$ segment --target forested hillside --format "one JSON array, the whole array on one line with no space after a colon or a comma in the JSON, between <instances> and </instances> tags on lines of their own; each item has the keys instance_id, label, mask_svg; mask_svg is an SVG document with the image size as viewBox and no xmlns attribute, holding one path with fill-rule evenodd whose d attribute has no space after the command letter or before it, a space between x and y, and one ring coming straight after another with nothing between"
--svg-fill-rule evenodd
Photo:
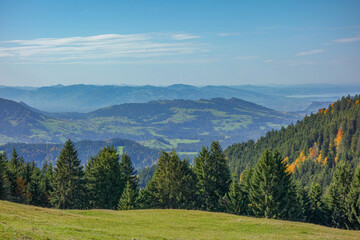
<instances>
[{"instance_id":1,"label":"forested hillside","mask_svg":"<svg viewBox=\"0 0 360 240\"><path fill-rule=\"evenodd\" d=\"M159 151L143 146L133 141L124 139L110 139L112 140L96 141L85 140L73 143L77 150L79 159L84 166L86 164L90 157L95 156L100 149L106 146L113 146L117 150L119 154L127 153L131 158L136 169L141 169L152 165L157 160L159 153ZM55 164L56 160L64 144L37 144L15 143L9 143L4 145L0 146L0 152L2 151L9 154L13 151L14 147L20 155L27 161L34 161L39 166L43 165L46 162Z\"/></svg>"},{"instance_id":2,"label":"forested hillside","mask_svg":"<svg viewBox=\"0 0 360 240\"><path fill-rule=\"evenodd\" d=\"M350 163L353 167L358 165L360 160L360 112L359 95L352 97L344 97L340 100L332 104L327 108L321 109L315 114L305 117L302 121L298 121L295 125L292 124L277 131L274 130L266 133L264 137L259 138L256 142L251 140L247 142L231 145L225 152L228 158L231 170L239 173L255 164L265 149L278 149L286 159L284 159L288 164L288 171L294 173L295 177L302 182L303 185L309 185L314 182L317 182L324 186L328 186L331 180L334 166L343 161Z\"/></svg>"}]
</instances>

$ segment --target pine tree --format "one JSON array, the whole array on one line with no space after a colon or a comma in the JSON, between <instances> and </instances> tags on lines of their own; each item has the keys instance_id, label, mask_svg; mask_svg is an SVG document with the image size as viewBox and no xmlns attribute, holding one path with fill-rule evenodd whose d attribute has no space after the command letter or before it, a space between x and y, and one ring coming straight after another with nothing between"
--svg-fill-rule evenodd
<instances>
[{"instance_id":1,"label":"pine tree","mask_svg":"<svg viewBox=\"0 0 360 240\"><path fill-rule=\"evenodd\" d=\"M156 185L155 178L153 177L147 184L145 188L144 189L140 189L138 198L137 199L138 207L142 209L156 208L160 208L160 206L158 200Z\"/></svg>"},{"instance_id":2,"label":"pine tree","mask_svg":"<svg viewBox=\"0 0 360 240\"><path fill-rule=\"evenodd\" d=\"M132 165L131 159L130 158L128 154L124 153L121 158L120 165L121 182L122 184L121 189L121 193L126 186L126 185L128 181L131 185L133 190L137 190L139 186L139 182L136 171Z\"/></svg>"},{"instance_id":3,"label":"pine tree","mask_svg":"<svg viewBox=\"0 0 360 240\"><path fill-rule=\"evenodd\" d=\"M356 229L359 230L360 228L360 166L359 164L354 175L348 195L346 197L346 214L348 219L348 223L347 227L352 229Z\"/></svg>"},{"instance_id":4,"label":"pine tree","mask_svg":"<svg viewBox=\"0 0 360 240\"><path fill-rule=\"evenodd\" d=\"M207 148L202 148L199 154L194 161L194 171L196 174L198 182L199 207L204 210L217 211L221 210L221 206L219 203L222 197L229 191L229 187L231 183L231 179L230 172L225 155L224 154L218 141L212 142L210 150Z\"/></svg>"},{"instance_id":5,"label":"pine tree","mask_svg":"<svg viewBox=\"0 0 360 240\"><path fill-rule=\"evenodd\" d=\"M86 186L87 194L88 192L89 207L94 208L112 209L116 209L121 193L120 167L119 166L119 157L116 150L112 147L107 146L107 147L102 148L94 158L90 159L85 169Z\"/></svg>"},{"instance_id":6,"label":"pine tree","mask_svg":"<svg viewBox=\"0 0 360 240\"><path fill-rule=\"evenodd\" d=\"M24 162L24 160L20 155L19 157L16 150L14 147L10 161L7 162L6 173L9 185L10 195L10 200L16 202L21 203L25 203L26 201L26 189L25 170L26 166Z\"/></svg>"},{"instance_id":7,"label":"pine tree","mask_svg":"<svg viewBox=\"0 0 360 240\"><path fill-rule=\"evenodd\" d=\"M297 204L296 199L296 194L290 173L286 172L286 164L278 151L276 149L273 154L268 150L266 150L256 165L252 175L250 192L249 195L253 211L256 216L263 216L267 218L294 219L298 219L298 213L296 208Z\"/></svg>"},{"instance_id":8,"label":"pine tree","mask_svg":"<svg viewBox=\"0 0 360 240\"><path fill-rule=\"evenodd\" d=\"M53 207L63 209L79 209L84 207L84 198L83 200L84 192L84 175L82 167L78 158L77 152L71 140L68 140L65 144L63 148L60 153L59 159L57 160L53 175L52 188L51 196L50 201Z\"/></svg>"},{"instance_id":9,"label":"pine tree","mask_svg":"<svg viewBox=\"0 0 360 240\"><path fill-rule=\"evenodd\" d=\"M27 185L28 198L27 201L30 204L40 206L43 204L44 194L41 187L41 178L42 178L40 169L38 168L34 168L30 177L30 180Z\"/></svg>"},{"instance_id":10,"label":"pine tree","mask_svg":"<svg viewBox=\"0 0 360 240\"><path fill-rule=\"evenodd\" d=\"M229 192L225 195L224 200L225 208L226 212L233 214L242 215L246 215L247 213L248 203L248 199L246 195L247 194L242 188L242 187L238 181L238 177L235 175L233 175L233 180L230 186L230 188Z\"/></svg>"},{"instance_id":11,"label":"pine tree","mask_svg":"<svg viewBox=\"0 0 360 240\"><path fill-rule=\"evenodd\" d=\"M118 204L118 210L130 210L136 208L136 202L138 194L137 193L137 189L135 190L130 182L128 180L125 188L122 194Z\"/></svg>"},{"instance_id":12,"label":"pine tree","mask_svg":"<svg viewBox=\"0 0 360 240\"><path fill-rule=\"evenodd\" d=\"M151 205L154 207L167 208L182 208L189 209L194 208L196 200L196 176L192 171L188 160L180 160L177 154L173 151L169 153L163 151L160 155L158 162L158 166L150 186L148 189L147 195L155 200Z\"/></svg>"},{"instance_id":13,"label":"pine tree","mask_svg":"<svg viewBox=\"0 0 360 240\"><path fill-rule=\"evenodd\" d=\"M198 191L197 195L198 195L197 207L201 209L206 210L210 204L208 199L210 199L209 195L207 195L211 192L210 189L215 185L209 182L213 179L212 178L208 173L208 168L204 166L207 165L209 161L210 152L209 152L208 148L203 147L202 149L194 160L194 165L193 170L196 175L197 179L197 187Z\"/></svg>"},{"instance_id":14,"label":"pine tree","mask_svg":"<svg viewBox=\"0 0 360 240\"><path fill-rule=\"evenodd\" d=\"M41 190L43 193L43 206L48 207L50 207L50 194L53 190L52 188L53 170L52 164L50 163L45 162L43 165L41 172L42 178L41 176L40 185Z\"/></svg>"},{"instance_id":15,"label":"pine tree","mask_svg":"<svg viewBox=\"0 0 360 240\"><path fill-rule=\"evenodd\" d=\"M297 220L301 221L306 222L310 221L311 215L311 209L309 197L307 191L300 185L298 185L296 189L296 191L298 206L297 206L299 210L299 217Z\"/></svg>"},{"instance_id":16,"label":"pine tree","mask_svg":"<svg viewBox=\"0 0 360 240\"><path fill-rule=\"evenodd\" d=\"M1 200L5 200L9 199L10 195L9 186L9 184L6 173L7 171L7 161L8 161L5 153L0 153L0 198Z\"/></svg>"},{"instance_id":17,"label":"pine tree","mask_svg":"<svg viewBox=\"0 0 360 240\"><path fill-rule=\"evenodd\" d=\"M345 162L339 163L336 167L332 183L330 184L327 195L327 206L330 212L330 221L331 226L339 228L345 228L348 224L346 213L346 197L350 190L352 179L353 172L349 164Z\"/></svg>"},{"instance_id":18,"label":"pine tree","mask_svg":"<svg viewBox=\"0 0 360 240\"><path fill-rule=\"evenodd\" d=\"M317 183L312 185L309 192L310 211L310 216L309 221L313 223L322 224L326 224L327 220L326 208L322 200L322 197L323 193L320 184Z\"/></svg>"},{"instance_id":19,"label":"pine tree","mask_svg":"<svg viewBox=\"0 0 360 240\"><path fill-rule=\"evenodd\" d=\"M249 216L253 215L253 212L250 207L251 205L250 199L249 197L249 193L251 189L251 182L253 171L252 167L248 169L246 169L241 173L240 178L240 186L244 194L244 201L246 204L245 206L246 212L243 214Z\"/></svg>"}]
</instances>

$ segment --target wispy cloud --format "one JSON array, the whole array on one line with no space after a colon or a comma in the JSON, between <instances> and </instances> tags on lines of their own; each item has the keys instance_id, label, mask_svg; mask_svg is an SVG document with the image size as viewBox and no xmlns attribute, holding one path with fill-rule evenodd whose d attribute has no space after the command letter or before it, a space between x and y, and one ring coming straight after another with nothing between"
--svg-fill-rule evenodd
<instances>
[{"instance_id":1,"label":"wispy cloud","mask_svg":"<svg viewBox=\"0 0 360 240\"><path fill-rule=\"evenodd\" d=\"M325 51L321 49L317 49L315 50L300 52L297 54L295 55L298 56L304 56L316 54L324 52Z\"/></svg>"},{"instance_id":2,"label":"wispy cloud","mask_svg":"<svg viewBox=\"0 0 360 240\"><path fill-rule=\"evenodd\" d=\"M235 57L236 59L241 60L251 60L258 59L261 57L255 56L239 56Z\"/></svg>"},{"instance_id":3,"label":"wispy cloud","mask_svg":"<svg viewBox=\"0 0 360 240\"><path fill-rule=\"evenodd\" d=\"M180 34L173 34L171 37L175 40L187 40L191 39L202 38L199 36L193 35L182 33L178 33Z\"/></svg>"},{"instance_id":4,"label":"wispy cloud","mask_svg":"<svg viewBox=\"0 0 360 240\"><path fill-rule=\"evenodd\" d=\"M40 38L28 40L13 40L0 42L0 59L15 62L57 62L87 60L123 60L143 58L150 58L167 56L190 55L208 51L204 44L199 43L195 43L191 41L182 42L176 41L196 38L196 36L185 34L170 34L162 34L151 33L147 34L131 34L127 35L113 34L98 35L85 37L49 38Z\"/></svg>"},{"instance_id":5,"label":"wispy cloud","mask_svg":"<svg viewBox=\"0 0 360 240\"><path fill-rule=\"evenodd\" d=\"M275 61L272 59L267 59L263 62L267 63L271 63Z\"/></svg>"},{"instance_id":6,"label":"wispy cloud","mask_svg":"<svg viewBox=\"0 0 360 240\"><path fill-rule=\"evenodd\" d=\"M360 41L360 35L357 36L349 38L345 38L334 40L333 41L333 42L340 43L348 43Z\"/></svg>"},{"instance_id":7,"label":"wispy cloud","mask_svg":"<svg viewBox=\"0 0 360 240\"><path fill-rule=\"evenodd\" d=\"M312 61L301 61L289 60L284 62L289 66L293 67L298 66L308 65L312 65L316 64Z\"/></svg>"},{"instance_id":8,"label":"wispy cloud","mask_svg":"<svg viewBox=\"0 0 360 240\"><path fill-rule=\"evenodd\" d=\"M236 32L232 32L230 33L220 33L216 35L222 37L233 36L239 35L241 34Z\"/></svg>"}]
</instances>

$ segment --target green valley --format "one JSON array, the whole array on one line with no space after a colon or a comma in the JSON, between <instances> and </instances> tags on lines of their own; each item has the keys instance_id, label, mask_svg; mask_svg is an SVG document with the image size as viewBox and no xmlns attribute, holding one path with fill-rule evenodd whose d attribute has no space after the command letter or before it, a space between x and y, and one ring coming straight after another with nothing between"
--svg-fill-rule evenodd
<instances>
[{"instance_id":1,"label":"green valley","mask_svg":"<svg viewBox=\"0 0 360 240\"><path fill-rule=\"evenodd\" d=\"M216 98L209 100L166 100L144 103L122 104L104 108L88 113L46 113L9 100L0 99L0 113L3 117L0 121L1 133L0 144L11 142L36 143L61 143L70 138L75 141L86 140L104 140L114 138L129 139L150 147L167 150L176 149L181 152L193 154L204 145L208 144L215 139L219 140L224 147L236 142L259 138L267 131L281 127L297 120L301 116L296 114L283 113L235 98L230 99Z\"/></svg>"}]
</instances>

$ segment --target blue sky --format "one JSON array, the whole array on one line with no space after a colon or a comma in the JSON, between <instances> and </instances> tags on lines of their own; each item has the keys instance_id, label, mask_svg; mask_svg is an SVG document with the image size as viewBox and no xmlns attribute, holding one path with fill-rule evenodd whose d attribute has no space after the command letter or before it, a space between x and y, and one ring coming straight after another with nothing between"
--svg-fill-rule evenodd
<instances>
[{"instance_id":1,"label":"blue sky","mask_svg":"<svg viewBox=\"0 0 360 240\"><path fill-rule=\"evenodd\" d=\"M234 85L251 84L262 85L285 84L330 83L335 84L360 83L360 1L303 1L210 1L177 1L173 0L161 1L81 1L32 1L0 0L0 85L31 86L38 86L60 84L89 84L168 85L178 83L197 85Z\"/></svg>"}]
</instances>

